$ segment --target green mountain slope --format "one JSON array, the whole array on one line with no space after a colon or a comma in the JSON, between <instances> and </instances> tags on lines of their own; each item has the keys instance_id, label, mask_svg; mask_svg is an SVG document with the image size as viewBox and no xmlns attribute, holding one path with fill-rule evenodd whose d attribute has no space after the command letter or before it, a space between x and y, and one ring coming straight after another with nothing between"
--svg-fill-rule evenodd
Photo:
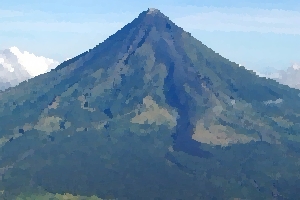
<instances>
[{"instance_id":1,"label":"green mountain slope","mask_svg":"<svg viewBox=\"0 0 300 200\"><path fill-rule=\"evenodd\" d=\"M139 199L294 199L299 195L299 145L300 117L299 91L280 84L272 80L258 77L253 73L222 57L204 45L182 29L178 27L159 11L149 9L141 14L135 19L95 48L63 63L54 70L0 93L0 172L1 176L0 190L4 190L5 198L11 199L23 192L37 194L41 189L53 193L87 196L95 195L100 198Z\"/></svg>"}]
</instances>

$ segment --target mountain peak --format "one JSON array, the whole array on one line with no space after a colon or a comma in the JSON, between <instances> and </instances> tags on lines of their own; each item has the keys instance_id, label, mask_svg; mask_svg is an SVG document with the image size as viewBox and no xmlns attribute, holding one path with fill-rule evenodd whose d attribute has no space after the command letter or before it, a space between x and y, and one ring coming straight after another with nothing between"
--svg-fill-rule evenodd
<instances>
[{"instance_id":1,"label":"mountain peak","mask_svg":"<svg viewBox=\"0 0 300 200\"><path fill-rule=\"evenodd\" d=\"M158 9L154 8L148 8L147 12L148 10L147 14L154 14L161 13Z\"/></svg>"}]
</instances>

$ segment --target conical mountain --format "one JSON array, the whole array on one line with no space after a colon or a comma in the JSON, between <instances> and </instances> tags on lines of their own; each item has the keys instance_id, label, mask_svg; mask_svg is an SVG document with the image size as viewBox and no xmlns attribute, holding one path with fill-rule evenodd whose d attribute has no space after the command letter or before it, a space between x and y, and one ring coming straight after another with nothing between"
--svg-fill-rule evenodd
<instances>
[{"instance_id":1,"label":"conical mountain","mask_svg":"<svg viewBox=\"0 0 300 200\"><path fill-rule=\"evenodd\" d=\"M6 198L12 198L20 193L24 196L44 191L52 193L69 193L90 196L95 195L101 198L134 199L251 199L292 198L299 195L298 185L299 167L299 118L300 112L299 95L300 91L280 84L272 80L261 78L216 53L176 25L157 9L148 9L127 25L93 49L63 63L50 72L36 77L0 93L0 125L1 131L0 172L2 176L0 187Z\"/></svg>"}]
</instances>

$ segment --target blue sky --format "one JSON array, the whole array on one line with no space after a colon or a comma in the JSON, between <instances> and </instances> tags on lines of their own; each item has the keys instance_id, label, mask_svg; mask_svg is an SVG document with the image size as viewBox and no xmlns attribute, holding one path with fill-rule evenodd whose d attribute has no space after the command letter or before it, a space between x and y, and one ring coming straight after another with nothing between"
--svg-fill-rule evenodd
<instances>
[{"instance_id":1,"label":"blue sky","mask_svg":"<svg viewBox=\"0 0 300 200\"><path fill-rule=\"evenodd\" d=\"M0 50L13 46L31 52L36 55L51 58L61 62L67 58L73 57L87 50L92 48L131 21L141 12L150 7L158 8L174 22L189 32L196 38L218 53L232 61L242 64L247 68L259 71L263 71L266 67L280 69L290 67L292 63L300 63L300 1L293 1L289 0L281 1L271 0L265 1L221 0L217 1L199 0L171 1L167 0L135 1L115 1L87 0L83 1L69 0L54 0L50 1L30 0L1 1L0 14Z\"/></svg>"}]
</instances>

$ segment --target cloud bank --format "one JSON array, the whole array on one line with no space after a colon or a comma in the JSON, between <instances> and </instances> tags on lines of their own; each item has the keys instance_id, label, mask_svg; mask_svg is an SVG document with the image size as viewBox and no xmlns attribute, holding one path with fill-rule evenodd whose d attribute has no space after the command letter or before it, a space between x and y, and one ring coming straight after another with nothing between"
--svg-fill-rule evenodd
<instances>
[{"instance_id":1,"label":"cloud bank","mask_svg":"<svg viewBox=\"0 0 300 200\"><path fill-rule=\"evenodd\" d=\"M43 57L44 56L37 56L32 53L26 52L28 51L21 52L16 46L9 48L10 52L12 52L17 58L19 64L22 65L29 74L34 77L35 76L48 72L55 67L60 63L52 59Z\"/></svg>"},{"instance_id":2,"label":"cloud bank","mask_svg":"<svg viewBox=\"0 0 300 200\"><path fill-rule=\"evenodd\" d=\"M264 73L259 72L255 71L256 74L261 77L264 77L276 80L277 81L282 84L287 85L290 87L298 89L300 89L300 65L296 63L295 63L285 70L278 70L274 72Z\"/></svg>"},{"instance_id":3,"label":"cloud bank","mask_svg":"<svg viewBox=\"0 0 300 200\"><path fill-rule=\"evenodd\" d=\"M22 52L16 47L11 47L11 48L0 51L0 90L3 90L9 87L17 85L21 82L33 77L47 72L56 67L59 63L52 59L46 58L42 56L37 56L33 54L26 51Z\"/></svg>"}]
</instances>

